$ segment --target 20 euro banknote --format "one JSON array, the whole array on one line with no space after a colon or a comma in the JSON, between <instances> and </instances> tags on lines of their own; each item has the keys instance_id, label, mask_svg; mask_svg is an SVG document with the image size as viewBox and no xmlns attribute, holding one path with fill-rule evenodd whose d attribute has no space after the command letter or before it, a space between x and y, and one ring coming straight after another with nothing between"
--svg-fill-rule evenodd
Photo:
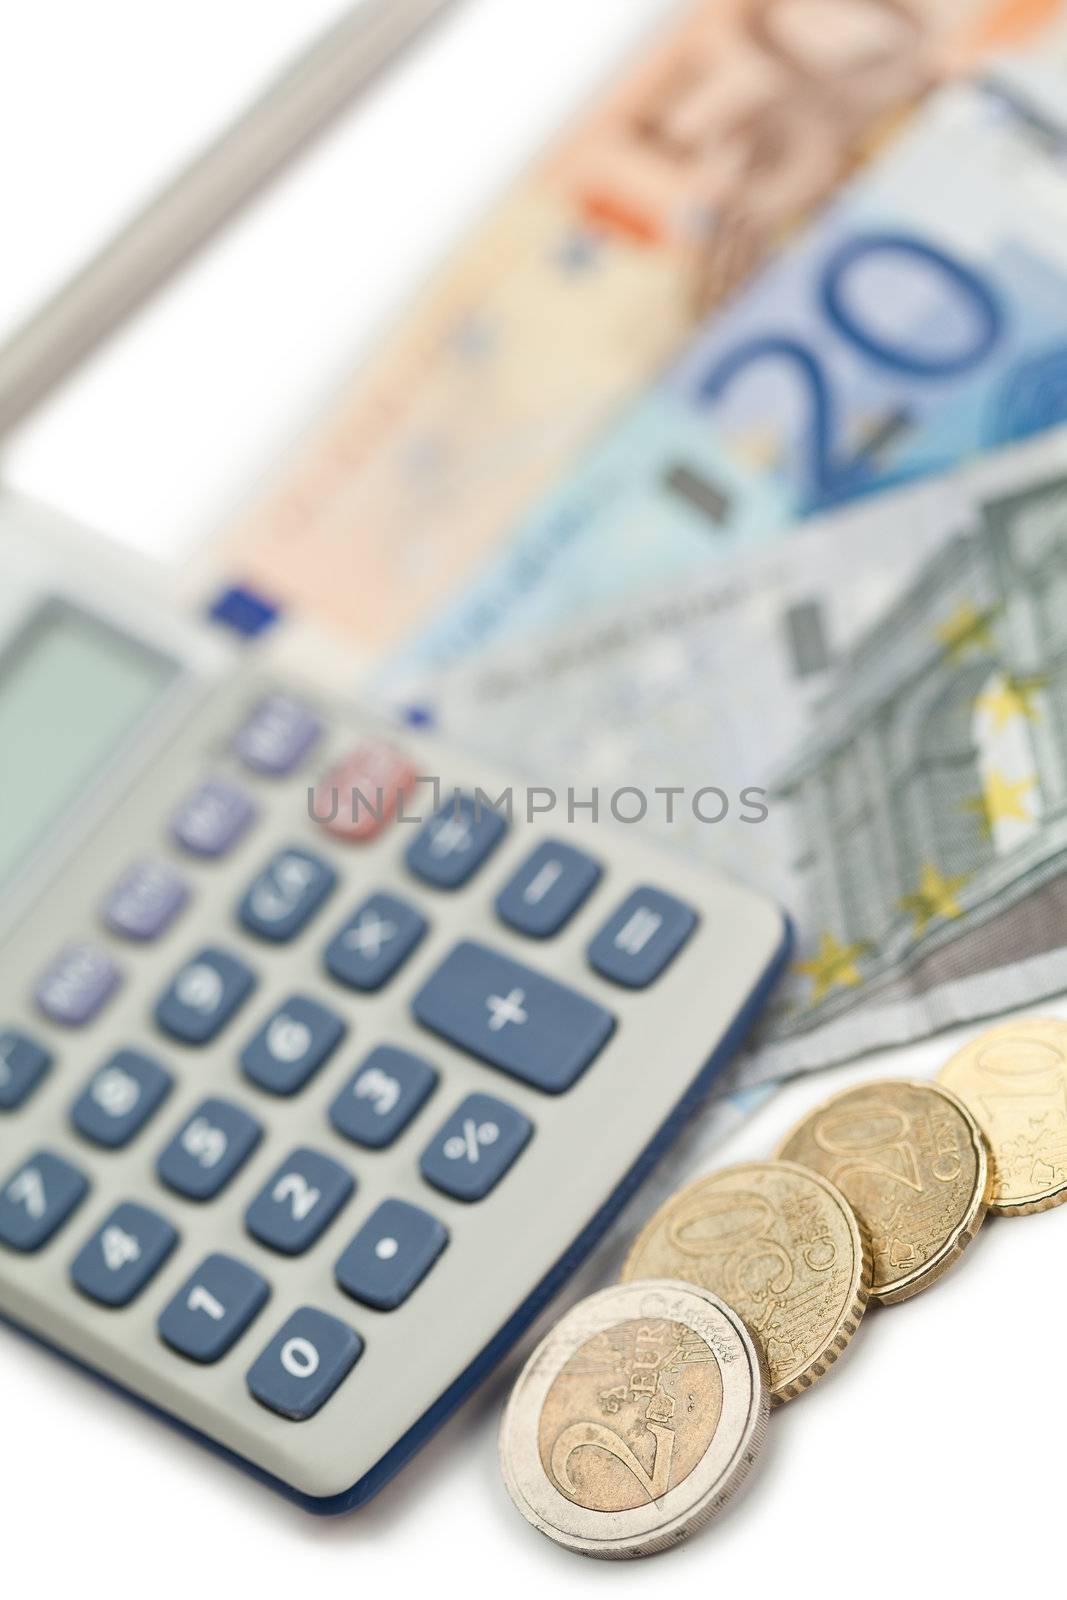
<instances>
[{"instance_id":1,"label":"20 euro banknote","mask_svg":"<svg viewBox=\"0 0 1067 1600\"><path fill-rule=\"evenodd\" d=\"M939 90L892 148L847 187L807 232L720 315L703 326L685 353L522 524L504 551L389 665L385 680L400 691L499 638L531 634L604 600L672 574L698 573L831 506L953 465L982 451L1067 420L1067 73L1059 66L1053 80L1063 87L1062 126L1021 67L1007 80Z\"/></svg>"}]
</instances>

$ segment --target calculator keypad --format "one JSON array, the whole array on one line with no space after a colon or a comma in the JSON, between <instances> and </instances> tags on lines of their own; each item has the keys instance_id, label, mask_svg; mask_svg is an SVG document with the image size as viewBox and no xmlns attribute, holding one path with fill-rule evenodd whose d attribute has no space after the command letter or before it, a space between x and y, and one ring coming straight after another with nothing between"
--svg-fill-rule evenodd
<instances>
[{"instance_id":1,"label":"calculator keypad","mask_svg":"<svg viewBox=\"0 0 1067 1600\"><path fill-rule=\"evenodd\" d=\"M525 1115L509 1104L489 1095L477 1093L467 1097L444 1124L422 1154L420 1168L423 1177L436 1188L460 1201L481 1201L501 1180L527 1145L533 1133L533 1124Z\"/></svg>"},{"instance_id":2,"label":"calculator keypad","mask_svg":"<svg viewBox=\"0 0 1067 1600\"><path fill-rule=\"evenodd\" d=\"M588 950L589 963L603 977L629 988L644 988L657 979L679 951L696 927L697 917L692 908L670 895L651 887L643 887L634 891L618 909L592 941Z\"/></svg>"},{"instance_id":3,"label":"calculator keypad","mask_svg":"<svg viewBox=\"0 0 1067 1600\"><path fill-rule=\"evenodd\" d=\"M615 1019L609 1011L570 988L473 941L463 941L454 948L412 1000L414 1015L424 1026L494 1067L551 1094L569 1088L594 1059L615 1029Z\"/></svg>"},{"instance_id":4,"label":"calculator keypad","mask_svg":"<svg viewBox=\"0 0 1067 1600\"><path fill-rule=\"evenodd\" d=\"M242 1262L223 1253L213 1253L204 1260L162 1311L158 1323L159 1335L173 1350L193 1361L207 1365L218 1361L227 1353L256 1318L270 1296L270 1287L265 1278Z\"/></svg>"},{"instance_id":5,"label":"calculator keypad","mask_svg":"<svg viewBox=\"0 0 1067 1600\"><path fill-rule=\"evenodd\" d=\"M335 1051L346 1031L345 1023L334 1011L305 996L293 995L280 1005L241 1053L240 1062L245 1075L261 1088L276 1095L286 1096L298 1093Z\"/></svg>"},{"instance_id":6,"label":"calculator keypad","mask_svg":"<svg viewBox=\"0 0 1067 1600\"><path fill-rule=\"evenodd\" d=\"M587 899L602 875L601 865L585 852L556 841L546 841L534 849L498 895L495 903L497 913L507 925L530 937L543 939L556 935Z\"/></svg>"},{"instance_id":7,"label":"calculator keypad","mask_svg":"<svg viewBox=\"0 0 1067 1600\"><path fill-rule=\"evenodd\" d=\"M78 1132L91 1141L105 1148L117 1149L129 1143L166 1099L173 1085L171 1074L157 1062L144 1054L127 1049L118 1051L93 1074L71 1109L71 1119Z\"/></svg>"},{"instance_id":8,"label":"calculator keypad","mask_svg":"<svg viewBox=\"0 0 1067 1600\"><path fill-rule=\"evenodd\" d=\"M167 863L156 860L143 860L131 865L108 894L101 909L102 920L112 933L134 941L147 942L161 937L183 909L189 897L189 886L183 877Z\"/></svg>"},{"instance_id":9,"label":"calculator keypad","mask_svg":"<svg viewBox=\"0 0 1067 1600\"><path fill-rule=\"evenodd\" d=\"M448 1230L440 1221L422 1208L398 1199L388 1199L379 1205L351 1242L336 1264L335 1273L338 1284L351 1297L378 1310L391 1311L400 1306L423 1280L449 1242Z\"/></svg>"},{"instance_id":10,"label":"calculator keypad","mask_svg":"<svg viewBox=\"0 0 1067 1600\"><path fill-rule=\"evenodd\" d=\"M115 1309L126 1306L139 1295L162 1266L177 1244L178 1232L164 1217L144 1206L127 1202L118 1206L81 1248L71 1266L71 1279L81 1292L100 1304Z\"/></svg>"},{"instance_id":11,"label":"calculator keypad","mask_svg":"<svg viewBox=\"0 0 1067 1600\"><path fill-rule=\"evenodd\" d=\"M171 831L176 842L191 854L207 858L218 858L226 855L235 847L254 821L257 813L254 803L244 790L231 783L216 778L202 783L182 801L171 822Z\"/></svg>"},{"instance_id":12,"label":"calculator keypad","mask_svg":"<svg viewBox=\"0 0 1067 1600\"><path fill-rule=\"evenodd\" d=\"M157 1003L155 1010L155 1021L165 1033L187 1044L205 1045L215 1037L243 1004L255 986L256 976L239 958L218 949L205 948L181 968Z\"/></svg>"},{"instance_id":13,"label":"calculator keypad","mask_svg":"<svg viewBox=\"0 0 1067 1600\"><path fill-rule=\"evenodd\" d=\"M249 1232L262 1243L284 1255L301 1255L312 1246L351 1196L355 1187L352 1177L340 1164L314 1150L302 1148L293 1151L270 1178L246 1212L245 1222Z\"/></svg>"},{"instance_id":14,"label":"calculator keypad","mask_svg":"<svg viewBox=\"0 0 1067 1600\"><path fill-rule=\"evenodd\" d=\"M364 901L329 943L325 952L325 964L331 976L351 988L368 992L376 991L395 975L422 939L428 928L427 920L412 906L392 895L377 892Z\"/></svg>"},{"instance_id":15,"label":"calculator keypad","mask_svg":"<svg viewBox=\"0 0 1067 1600\"><path fill-rule=\"evenodd\" d=\"M24 1103L43 1080L52 1064L52 1053L29 1035L15 1029L5 1029L0 1032L0 1112L14 1111Z\"/></svg>"},{"instance_id":16,"label":"calculator keypad","mask_svg":"<svg viewBox=\"0 0 1067 1600\"><path fill-rule=\"evenodd\" d=\"M88 1180L80 1170L52 1152L43 1149L32 1156L11 1173L0 1189L0 1241L19 1252L33 1252L43 1247L81 1204L89 1190Z\"/></svg>"},{"instance_id":17,"label":"calculator keypad","mask_svg":"<svg viewBox=\"0 0 1067 1600\"><path fill-rule=\"evenodd\" d=\"M162 1152L157 1163L157 1175L170 1188L190 1199L205 1201L217 1195L235 1175L259 1143L263 1132L262 1126L250 1113L228 1101L213 1098L204 1100Z\"/></svg>"},{"instance_id":18,"label":"calculator keypad","mask_svg":"<svg viewBox=\"0 0 1067 1600\"><path fill-rule=\"evenodd\" d=\"M239 907L239 920L248 931L262 938L279 943L289 942L301 932L336 886L338 876L327 863L309 851L289 848L278 853L250 886Z\"/></svg>"},{"instance_id":19,"label":"calculator keypad","mask_svg":"<svg viewBox=\"0 0 1067 1600\"><path fill-rule=\"evenodd\" d=\"M317 1309L305 1306L297 1310L282 1326L247 1373L248 1390L262 1404L290 1421L303 1421L314 1415L337 1390L365 1349L362 1338L344 1322Z\"/></svg>"},{"instance_id":20,"label":"calculator keypad","mask_svg":"<svg viewBox=\"0 0 1067 1600\"><path fill-rule=\"evenodd\" d=\"M410 1052L391 1046L375 1047L333 1102L329 1114L333 1128L348 1138L373 1150L391 1145L420 1109L437 1084L438 1074L426 1061Z\"/></svg>"},{"instance_id":21,"label":"calculator keypad","mask_svg":"<svg viewBox=\"0 0 1067 1600\"><path fill-rule=\"evenodd\" d=\"M65 1026L80 1027L92 1021L119 988L123 974L106 952L89 943L75 943L62 949L38 980L35 990L35 998L42 1013L52 1021Z\"/></svg>"},{"instance_id":22,"label":"calculator keypad","mask_svg":"<svg viewBox=\"0 0 1067 1600\"><path fill-rule=\"evenodd\" d=\"M426 883L441 889L455 890L462 886L475 874L501 842L507 827L505 820L478 796L460 794L439 808L422 828L406 852L406 863L412 873Z\"/></svg>"}]
</instances>

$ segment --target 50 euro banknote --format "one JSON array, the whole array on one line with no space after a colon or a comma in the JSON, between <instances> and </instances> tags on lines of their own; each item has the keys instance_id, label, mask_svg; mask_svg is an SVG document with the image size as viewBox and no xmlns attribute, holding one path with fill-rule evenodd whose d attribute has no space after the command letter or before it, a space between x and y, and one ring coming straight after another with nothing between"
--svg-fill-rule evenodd
<instances>
[{"instance_id":1,"label":"50 euro banknote","mask_svg":"<svg viewBox=\"0 0 1067 1600\"><path fill-rule=\"evenodd\" d=\"M1067 70L1056 63L1048 79L1062 90L1057 117L1044 79L1021 63L1001 80L945 87L931 98L898 140L844 189L807 231L720 314L701 326L685 352L520 525L511 541L390 664L386 677L399 691L499 638L529 635L593 605L673 574L698 573L834 505L928 474L1067 419Z\"/></svg>"},{"instance_id":2,"label":"50 euro banknote","mask_svg":"<svg viewBox=\"0 0 1067 1600\"><path fill-rule=\"evenodd\" d=\"M438 683L434 707L448 733L526 771L565 836L570 808L596 805L603 825L652 828L666 844L766 889L790 911L798 934L795 957L738 1080L749 1088L1067 991L1067 431L1059 430L964 470L815 519L793 540L588 620L534 646L502 653Z\"/></svg>"},{"instance_id":3,"label":"50 euro banknote","mask_svg":"<svg viewBox=\"0 0 1067 1600\"><path fill-rule=\"evenodd\" d=\"M409 636L478 570L578 452L690 336L692 330L769 259L786 238L931 88L999 51L1041 37L1060 14L1059 0L701 0L681 11L502 202L438 275L236 527L225 546L225 563L242 580L343 630L349 642L376 656Z\"/></svg>"}]
</instances>

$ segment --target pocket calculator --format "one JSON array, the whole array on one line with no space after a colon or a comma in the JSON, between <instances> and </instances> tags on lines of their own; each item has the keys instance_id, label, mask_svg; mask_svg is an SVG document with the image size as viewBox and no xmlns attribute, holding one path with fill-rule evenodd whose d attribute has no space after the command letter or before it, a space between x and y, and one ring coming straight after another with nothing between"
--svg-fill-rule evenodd
<instances>
[{"instance_id":1,"label":"pocket calculator","mask_svg":"<svg viewBox=\"0 0 1067 1600\"><path fill-rule=\"evenodd\" d=\"M487 1373L597 1240L737 1047L785 957L783 916L755 893L645 847L633 832L502 809L507 777L423 734L376 724L275 644L248 645L141 590L124 560L86 557L87 542L42 509L11 499L0 517L0 1315L164 1414L312 1511L342 1512L366 1501Z\"/></svg>"}]
</instances>

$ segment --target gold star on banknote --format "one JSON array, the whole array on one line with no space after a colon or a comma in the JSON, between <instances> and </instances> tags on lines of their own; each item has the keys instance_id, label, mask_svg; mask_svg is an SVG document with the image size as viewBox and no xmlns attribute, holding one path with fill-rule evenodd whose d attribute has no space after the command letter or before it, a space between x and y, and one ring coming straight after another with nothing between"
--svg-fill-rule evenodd
<instances>
[{"instance_id":1,"label":"gold star on banknote","mask_svg":"<svg viewBox=\"0 0 1067 1600\"><path fill-rule=\"evenodd\" d=\"M1035 787L1036 779L1031 777L1010 782L1000 771L994 770L988 774L981 795L973 796L964 803L963 809L976 814L982 819L984 831L991 834L994 823L1012 820L1027 822L1034 820L1032 813L1022 798Z\"/></svg>"},{"instance_id":2,"label":"gold star on banknote","mask_svg":"<svg viewBox=\"0 0 1067 1600\"><path fill-rule=\"evenodd\" d=\"M935 628L935 636L951 659L958 659L972 648L993 649L993 642L990 626L994 613L990 611L979 612L971 601L965 599L947 619Z\"/></svg>"},{"instance_id":3,"label":"gold star on banknote","mask_svg":"<svg viewBox=\"0 0 1067 1600\"><path fill-rule=\"evenodd\" d=\"M862 942L843 945L827 930L821 934L817 954L810 959L795 963L796 971L812 979L811 1003L816 1004L834 987L855 987L863 982L856 962L870 947Z\"/></svg>"},{"instance_id":4,"label":"gold star on banknote","mask_svg":"<svg viewBox=\"0 0 1067 1600\"><path fill-rule=\"evenodd\" d=\"M949 878L943 875L933 863L927 862L922 867L917 889L901 897L899 908L915 916L915 934L922 934L930 922L938 918L952 919L963 915L955 896L968 880L966 874Z\"/></svg>"},{"instance_id":5,"label":"gold star on banknote","mask_svg":"<svg viewBox=\"0 0 1067 1600\"><path fill-rule=\"evenodd\" d=\"M1032 722L1037 717L1037 708L1034 702L1035 692L1045 686L1047 679L1042 676L1035 676L1023 678L1007 675L999 680L996 687L985 692L977 698L976 705L979 710L987 712L992 719L995 731L1000 731L1018 717Z\"/></svg>"}]
</instances>

